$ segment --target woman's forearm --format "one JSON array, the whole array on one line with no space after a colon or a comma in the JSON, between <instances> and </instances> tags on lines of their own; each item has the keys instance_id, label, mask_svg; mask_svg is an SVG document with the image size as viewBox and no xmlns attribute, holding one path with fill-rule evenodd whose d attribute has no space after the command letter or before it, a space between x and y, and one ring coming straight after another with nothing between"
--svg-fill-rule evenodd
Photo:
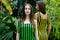
<instances>
[{"instance_id":1,"label":"woman's forearm","mask_svg":"<svg viewBox=\"0 0 60 40\"><path fill-rule=\"evenodd\" d=\"M39 40L38 35L38 30L35 34L36 40Z\"/></svg>"},{"instance_id":2,"label":"woman's forearm","mask_svg":"<svg viewBox=\"0 0 60 40\"><path fill-rule=\"evenodd\" d=\"M51 29L51 22L48 26L48 37L50 35Z\"/></svg>"},{"instance_id":3,"label":"woman's forearm","mask_svg":"<svg viewBox=\"0 0 60 40\"><path fill-rule=\"evenodd\" d=\"M37 20L36 19L34 20L35 24L35 34L36 40L38 40L38 29L37 24Z\"/></svg>"},{"instance_id":4,"label":"woman's forearm","mask_svg":"<svg viewBox=\"0 0 60 40\"><path fill-rule=\"evenodd\" d=\"M16 40L19 40L19 33L17 33L16 36Z\"/></svg>"}]
</instances>

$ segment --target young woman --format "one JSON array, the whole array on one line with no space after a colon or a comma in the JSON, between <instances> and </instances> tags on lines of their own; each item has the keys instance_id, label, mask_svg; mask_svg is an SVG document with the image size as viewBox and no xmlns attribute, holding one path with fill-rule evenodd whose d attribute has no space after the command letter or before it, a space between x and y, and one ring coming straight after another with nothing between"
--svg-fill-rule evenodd
<instances>
[{"instance_id":1,"label":"young woman","mask_svg":"<svg viewBox=\"0 0 60 40\"><path fill-rule=\"evenodd\" d=\"M16 40L38 40L38 34L37 25L37 21L33 19L32 10L32 6L29 4L25 4L24 8L23 9L23 14L21 23L20 32L17 31ZM18 30L18 29L17 28L17 30ZM19 35L20 35L20 36L19 37Z\"/></svg>"},{"instance_id":2,"label":"young woman","mask_svg":"<svg viewBox=\"0 0 60 40\"><path fill-rule=\"evenodd\" d=\"M37 22L38 26L38 30L39 40L48 40L48 37L50 33L51 29L51 22L49 20L48 14L46 12L45 3L41 1L37 1L36 6L37 11L39 11L35 14L34 18L37 20L38 24ZM48 35L46 29L47 27L45 26L48 26Z\"/></svg>"}]
</instances>

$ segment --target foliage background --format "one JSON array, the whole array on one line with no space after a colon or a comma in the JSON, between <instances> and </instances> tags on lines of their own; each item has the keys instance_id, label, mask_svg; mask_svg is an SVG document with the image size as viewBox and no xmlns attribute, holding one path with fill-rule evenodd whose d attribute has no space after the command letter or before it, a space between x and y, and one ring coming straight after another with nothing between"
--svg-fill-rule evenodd
<instances>
[{"instance_id":1,"label":"foliage background","mask_svg":"<svg viewBox=\"0 0 60 40\"><path fill-rule=\"evenodd\" d=\"M2 0L0 0L0 5L1 3L0 8L0 40L15 40L16 33L15 22L16 21L17 21L19 17L22 17L22 15L21 11L24 4L24 3L28 2L29 3L33 6L33 10L34 14L36 11L35 7L36 1L39 1L37 0L5 0L5 2L2 2ZM51 33L49 37L49 40L60 40L60 1L58 0L43 0L46 4L46 11L50 17L52 25L52 28ZM11 15L9 14L14 13Z\"/></svg>"}]
</instances>

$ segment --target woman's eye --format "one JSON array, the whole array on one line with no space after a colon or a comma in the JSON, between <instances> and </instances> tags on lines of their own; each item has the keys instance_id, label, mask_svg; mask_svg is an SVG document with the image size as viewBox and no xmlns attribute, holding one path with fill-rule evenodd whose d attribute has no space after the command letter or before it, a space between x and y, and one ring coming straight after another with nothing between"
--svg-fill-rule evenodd
<instances>
[{"instance_id":1,"label":"woman's eye","mask_svg":"<svg viewBox=\"0 0 60 40\"><path fill-rule=\"evenodd\" d=\"M31 10L31 8L25 8L25 10Z\"/></svg>"},{"instance_id":2,"label":"woman's eye","mask_svg":"<svg viewBox=\"0 0 60 40\"><path fill-rule=\"evenodd\" d=\"M32 10L30 8L27 9Z\"/></svg>"},{"instance_id":3,"label":"woman's eye","mask_svg":"<svg viewBox=\"0 0 60 40\"><path fill-rule=\"evenodd\" d=\"M27 8L24 9L27 10Z\"/></svg>"}]
</instances>

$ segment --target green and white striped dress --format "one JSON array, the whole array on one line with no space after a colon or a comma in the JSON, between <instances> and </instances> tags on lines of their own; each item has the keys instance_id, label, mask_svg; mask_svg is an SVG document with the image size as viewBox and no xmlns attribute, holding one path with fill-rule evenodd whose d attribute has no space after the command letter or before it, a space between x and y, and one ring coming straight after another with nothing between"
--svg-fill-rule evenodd
<instances>
[{"instance_id":1,"label":"green and white striped dress","mask_svg":"<svg viewBox=\"0 0 60 40\"><path fill-rule=\"evenodd\" d=\"M29 24L22 24L22 26L20 28L20 40L35 40L35 36L34 29L33 25Z\"/></svg>"}]
</instances>

